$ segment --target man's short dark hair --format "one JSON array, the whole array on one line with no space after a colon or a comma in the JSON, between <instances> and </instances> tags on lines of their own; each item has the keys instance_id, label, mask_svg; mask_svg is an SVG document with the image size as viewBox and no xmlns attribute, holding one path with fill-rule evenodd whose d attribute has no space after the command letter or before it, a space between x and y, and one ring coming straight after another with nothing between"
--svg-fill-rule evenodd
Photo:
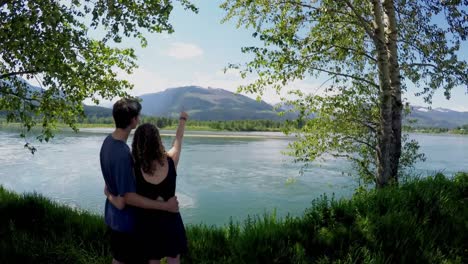
<instances>
[{"instance_id":1,"label":"man's short dark hair","mask_svg":"<svg viewBox=\"0 0 468 264\"><path fill-rule=\"evenodd\" d=\"M116 128L120 128L125 129L131 124L131 120L139 115L142 107L140 103L136 99L132 98L122 98L113 105L113 117L115 122Z\"/></svg>"}]
</instances>

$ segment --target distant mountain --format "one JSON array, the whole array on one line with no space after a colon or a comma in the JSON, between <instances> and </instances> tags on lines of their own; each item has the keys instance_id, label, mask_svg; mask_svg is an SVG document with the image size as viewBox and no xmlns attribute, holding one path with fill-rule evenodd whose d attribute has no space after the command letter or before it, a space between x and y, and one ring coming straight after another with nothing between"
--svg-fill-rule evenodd
<instances>
[{"instance_id":1,"label":"distant mountain","mask_svg":"<svg viewBox=\"0 0 468 264\"><path fill-rule=\"evenodd\" d=\"M429 109L425 107L417 106L413 106L412 111L408 118L418 120L413 126L418 127L428 127L447 128L452 129L464 125L468 124L468 112L461 112L448 109L440 108Z\"/></svg>"},{"instance_id":2,"label":"distant mountain","mask_svg":"<svg viewBox=\"0 0 468 264\"><path fill-rule=\"evenodd\" d=\"M171 88L161 92L150 94L146 94L139 97L142 99L143 114L147 115L156 116L177 117L181 110L187 111L192 119L199 120L233 120L262 119L279 120L280 118L272 106L263 101L257 101L243 95L236 94L222 89L206 88L195 86L185 86L187 87Z\"/></svg>"},{"instance_id":3,"label":"distant mountain","mask_svg":"<svg viewBox=\"0 0 468 264\"><path fill-rule=\"evenodd\" d=\"M143 108L142 113L149 116L156 116L177 117L180 111L184 109L189 112L191 119L200 120L234 120L257 119L267 119L271 120L292 119L296 117L297 113L287 113L285 117L279 117L276 111L289 111L294 109L291 105L278 104L274 107L263 101L259 102L250 98L221 89L203 88L195 86L186 86L188 87L171 88L164 91L140 96ZM418 121L411 126L420 127L453 128L468 124L468 112L460 112L448 109L436 108L430 110L424 107L414 106L409 117L405 118L404 123L408 124L409 119L414 119ZM112 109L101 107L94 107L86 106L85 111L87 114L96 115L97 117L112 116Z\"/></svg>"},{"instance_id":4,"label":"distant mountain","mask_svg":"<svg viewBox=\"0 0 468 264\"><path fill-rule=\"evenodd\" d=\"M88 116L95 116L99 118L102 117L111 117L112 115L112 109L106 108L107 107L94 106L84 105L84 111L87 117ZM29 96L36 92L40 93L44 91L41 87L35 86L28 83L23 79L20 79L20 81L26 84L27 88L27 95ZM10 81L6 81L0 80L0 85L5 85L9 86L12 85ZM0 111L0 117L2 117L6 116L6 112L4 111ZM13 91L15 91L15 87L13 87Z\"/></svg>"},{"instance_id":5,"label":"distant mountain","mask_svg":"<svg viewBox=\"0 0 468 264\"><path fill-rule=\"evenodd\" d=\"M40 87L31 85L27 81L22 78L16 77L16 80L23 84L27 87L26 93L27 95L31 95L34 93L38 92L42 92L44 90ZM0 86L10 87L12 91L16 92L16 88L12 82L7 80L0 80Z\"/></svg>"},{"instance_id":6,"label":"distant mountain","mask_svg":"<svg viewBox=\"0 0 468 264\"><path fill-rule=\"evenodd\" d=\"M86 116L89 117L94 116L98 118L105 117L112 117L112 109L104 107L98 106L96 106L84 105L84 111Z\"/></svg>"},{"instance_id":7,"label":"distant mountain","mask_svg":"<svg viewBox=\"0 0 468 264\"><path fill-rule=\"evenodd\" d=\"M459 127L468 124L468 112L461 112L449 109L441 108L428 109L428 107L412 106L410 115L403 120L403 124L409 124L409 120L416 120L416 122L410 125L416 127L433 128L446 128L451 129ZM290 111L294 109L294 107L290 105L286 105L280 103L275 106L285 111Z\"/></svg>"},{"instance_id":8,"label":"distant mountain","mask_svg":"<svg viewBox=\"0 0 468 264\"><path fill-rule=\"evenodd\" d=\"M200 120L246 120L265 119L272 120L293 119L298 113L288 113L283 117L277 116L277 111L285 111L292 110L292 106L288 105L277 105L274 107L263 101L257 101L245 96L233 93L222 89L204 88L196 86L185 86L187 87L170 88L158 93L146 94L141 96L143 109L142 114L150 116L154 116L177 117L179 113L183 109L189 113L191 119ZM411 114L403 121L407 125L410 118L418 121L411 126L419 127L454 128L468 124L468 112L461 112L448 109L440 108L429 109L425 107L413 106ZM85 105L84 109L86 116L105 117L112 117L112 109L106 107ZM39 92L43 90L39 87L33 86L28 84L30 92ZM0 116L4 116L6 111L0 111ZM4 81L0 84L10 84Z\"/></svg>"}]
</instances>

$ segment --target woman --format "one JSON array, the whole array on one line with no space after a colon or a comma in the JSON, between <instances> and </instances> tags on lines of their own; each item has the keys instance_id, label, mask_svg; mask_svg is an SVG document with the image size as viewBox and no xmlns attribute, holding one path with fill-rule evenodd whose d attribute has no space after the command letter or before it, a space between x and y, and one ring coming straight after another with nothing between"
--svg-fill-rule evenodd
<instances>
[{"instance_id":1,"label":"woman","mask_svg":"<svg viewBox=\"0 0 468 264\"><path fill-rule=\"evenodd\" d=\"M188 118L187 113L181 112L179 120L179 124L173 144L172 148L166 152L161 140L158 129L153 125L148 123L140 125L135 132L132 145L132 153L135 163L134 165L137 193L148 198L162 200L167 200L175 195L177 173L176 171L180 156L183 136L186 122ZM180 213L172 213L164 211L156 210L137 209L137 217L136 230L140 239L142 249L145 258L148 259L150 264L156 264L160 263L160 259L166 257L169 264L176 263L180 263L180 255L187 251L187 240L184 225ZM117 208L124 208L124 202L119 198L108 195L109 199Z\"/></svg>"}]
</instances>

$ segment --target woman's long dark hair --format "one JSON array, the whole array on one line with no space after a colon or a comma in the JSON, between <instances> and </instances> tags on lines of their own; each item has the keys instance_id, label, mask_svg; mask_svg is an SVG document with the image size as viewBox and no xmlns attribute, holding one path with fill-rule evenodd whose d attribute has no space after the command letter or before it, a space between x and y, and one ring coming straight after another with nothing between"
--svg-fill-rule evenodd
<instances>
[{"instance_id":1,"label":"woman's long dark hair","mask_svg":"<svg viewBox=\"0 0 468 264\"><path fill-rule=\"evenodd\" d=\"M143 171L148 174L152 174L155 170L154 161L158 161L161 166L164 166L164 160L166 157L166 153L161 141L160 133L156 126L146 123L141 125L136 129L133 140L132 145L132 154L135 161L135 165L140 167Z\"/></svg>"}]
</instances>

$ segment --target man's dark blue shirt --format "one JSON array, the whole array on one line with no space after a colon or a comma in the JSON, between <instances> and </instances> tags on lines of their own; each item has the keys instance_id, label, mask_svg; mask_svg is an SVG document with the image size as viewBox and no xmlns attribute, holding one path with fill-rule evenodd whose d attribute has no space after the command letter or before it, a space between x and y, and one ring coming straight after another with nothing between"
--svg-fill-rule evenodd
<instances>
[{"instance_id":1,"label":"man's dark blue shirt","mask_svg":"<svg viewBox=\"0 0 468 264\"><path fill-rule=\"evenodd\" d=\"M109 192L116 196L122 196L127 193L136 192L136 188L133 167L133 161L129 147L124 141L115 139L111 135L107 136L102 145L100 153L100 161L102 173ZM132 232L134 227L134 209L128 206L121 210L115 207L106 199L105 210L105 223L112 229L121 232Z\"/></svg>"}]
</instances>

